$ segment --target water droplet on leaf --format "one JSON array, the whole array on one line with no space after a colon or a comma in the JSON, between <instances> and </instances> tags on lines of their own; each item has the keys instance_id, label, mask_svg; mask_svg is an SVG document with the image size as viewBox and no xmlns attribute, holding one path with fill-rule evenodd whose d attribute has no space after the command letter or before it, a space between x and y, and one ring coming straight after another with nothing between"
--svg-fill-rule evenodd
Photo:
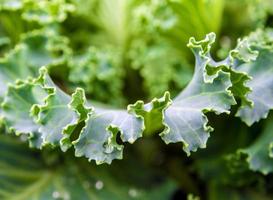
<instances>
[{"instance_id":1,"label":"water droplet on leaf","mask_svg":"<svg viewBox=\"0 0 273 200\"><path fill-rule=\"evenodd\" d=\"M60 194L58 191L54 191L52 194L52 196L55 200L56 199L60 198L61 195Z\"/></svg>"},{"instance_id":2,"label":"water droplet on leaf","mask_svg":"<svg viewBox=\"0 0 273 200\"><path fill-rule=\"evenodd\" d=\"M104 185L102 181L98 181L95 183L95 187L97 190L101 190L102 189Z\"/></svg>"},{"instance_id":3,"label":"water droplet on leaf","mask_svg":"<svg viewBox=\"0 0 273 200\"><path fill-rule=\"evenodd\" d=\"M129 189L128 193L130 197L134 197L133 198L137 197L138 193L136 189L132 188L130 189Z\"/></svg>"}]
</instances>

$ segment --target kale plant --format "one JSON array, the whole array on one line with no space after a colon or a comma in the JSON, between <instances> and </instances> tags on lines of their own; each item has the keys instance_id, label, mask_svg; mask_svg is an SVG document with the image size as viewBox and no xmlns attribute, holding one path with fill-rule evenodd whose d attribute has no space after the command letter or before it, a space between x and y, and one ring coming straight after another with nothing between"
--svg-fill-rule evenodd
<instances>
[{"instance_id":1,"label":"kale plant","mask_svg":"<svg viewBox=\"0 0 273 200\"><path fill-rule=\"evenodd\" d=\"M39 200L46 199L81 200L96 199L103 200L152 199L225 200L245 199L252 200L268 200L273 198L273 97L273 0L248 1L224 0L87 0L0 0L0 200Z\"/></svg>"}]
</instances>

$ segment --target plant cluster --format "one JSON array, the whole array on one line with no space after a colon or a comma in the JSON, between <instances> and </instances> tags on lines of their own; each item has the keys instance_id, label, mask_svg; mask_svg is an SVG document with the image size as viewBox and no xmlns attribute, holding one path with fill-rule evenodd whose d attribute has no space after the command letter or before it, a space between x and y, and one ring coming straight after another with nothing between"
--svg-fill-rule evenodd
<instances>
[{"instance_id":1,"label":"plant cluster","mask_svg":"<svg viewBox=\"0 0 273 200\"><path fill-rule=\"evenodd\" d=\"M114 0L1 0L0 5L0 194L0 199L72 199L192 199L254 199L268 200L273 196L273 117L270 111L273 107L273 56L272 1L181 0Z\"/></svg>"}]
</instances>

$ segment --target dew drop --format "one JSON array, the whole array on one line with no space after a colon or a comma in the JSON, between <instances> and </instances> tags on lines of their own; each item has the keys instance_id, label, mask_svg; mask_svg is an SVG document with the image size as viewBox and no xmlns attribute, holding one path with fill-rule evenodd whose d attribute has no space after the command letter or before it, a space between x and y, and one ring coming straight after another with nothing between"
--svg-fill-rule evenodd
<instances>
[{"instance_id":1,"label":"dew drop","mask_svg":"<svg viewBox=\"0 0 273 200\"><path fill-rule=\"evenodd\" d=\"M130 197L134 198L137 197L138 193L136 189L130 188L132 189L129 189L128 193Z\"/></svg>"},{"instance_id":2,"label":"dew drop","mask_svg":"<svg viewBox=\"0 0 273 200\"><path fill-rule=\"evenodd\" d=\"M28 136L24 134L20 135L20 140L24 142L26 142L28 140Z\"/></svg>"},{"instance_id":3,"label":"dew drop","mask_svg":"<svg viewBox=\"0 0 273 200\"><path fill-rule=\"evenodd\" d=\"M55 200L56 199L60 198L61 195L60 194L58 191L54 191L52 194L52 196Z\"/></svg>"},{"instance_id":4,"label":"dew drop","mask_svg":"<svg viewBox=\"0 0 273 200\"><path fill-rule=\"evenodd\" d=\"M95 183L95 187L97 190L101 190L104 186L103 182L102 181L98 181Z\"/></svg>"},{"instance_id":5,"label":"dew drop","mask_svg":"<svg viewBox=\"0 0 273 200\"><path fill-rule=\"evenodd\" d=\"M70 194L67 192L62 192L62 193L58 191L54 191L52 194L53 199L59 199L66 200L70 200Z\"/></svg>"}]
</instances>

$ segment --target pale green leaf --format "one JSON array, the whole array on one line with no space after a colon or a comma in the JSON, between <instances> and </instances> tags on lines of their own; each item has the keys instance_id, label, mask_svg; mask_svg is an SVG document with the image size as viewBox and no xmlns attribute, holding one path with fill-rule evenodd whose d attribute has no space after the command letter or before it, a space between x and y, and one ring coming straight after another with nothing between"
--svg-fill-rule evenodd
<instances>
[{"instance_id":1,"label":"pale green leaf","mask_svg":"<svg viewBox=\"0 0 273 200\"><path fill-rule=\"evenodd\" d=\"M206 142L209 136L209 132L213 129L207 125L208 121L207 117L205 116L205 112L212 111L218 114L223 113L228 113L231 105L235 104L234 99L229 89L231 87L230 74L223 71L219 68L210 80L207 76L206 69L208 65L215 64L213 60L209 57L209 53L211 46L215 38L215 34L209 34L204 40L197 42L192 38L187 46L191 47L195 55L196 62L195 65L195 72L191 81L188 85L174 100L171 106L167 108L164 114L164 121L165 129L161 134L162 139L167 143L179 142L183 142L183 148L189 156L190 151L196 151L198 147L205 148L206 146Z\"/></svg>"},{"instance_id":2,"label":"pale green leaf","mask_svg":"<svg viewBox=\"0 0 273 200\"><path fill-rule=\"evenodd\" d=\"M44 30L39 30L28 33L22 37L22 39L20 43L4 57L0 59L0 100L2 99L7 89L9 83L13 83L19 80L25 80L31 77L38 75L39 68L45 65L49 66L54 65L58 65L64 63L71 52L67 46L67 40L63 37L58 36L52 32Z\"/></svg>"},{"instance_id":3,"label":"pale green leaf","mask_svg":"<svg viewBox=\"0 0 273 200\"><path fill-rule=\"evenodd\" d=\"M158 128L154 130L160 130L160 124L165 129L159 134L166 143L171 143L182 142L184 151L189 155L191 151L196 151L199 147L204 148L206 147L206 143L212 128L206 124L209 122L205 114L207 112L215 112L216 114L225 113L229 113L230 106L236 103L229 89L232 85L229 73L222 70L225 67L230 67L228 60L218 63L212 60L210 56L210 48L215 39L215 35L212 33L207 35L205 39L198 42L192 37L188 45L193 51L196 59L195 70L192 80L184 90L171 102L167 92L164 97L158 100L156 99L152 101L152 103L144 105L143 103L137 102L132 108L140 115L144 118L145 124L151 124ZM215 70L212 74L208 74L208 70L209 66ZM148 123L151 118L153 123Z\"/></svg>"},{"instance_id":4,"label":"pale green leaf","mask_svg":"<svg viewBox=\"0 0 273 200\"><path fill-rule=\"evenodd\" d=\"M127 113L125 110L116 110L95 108L94 112L90 113L89 117L86 121L86 125L83 129L79 138L75 143L75 151L76 156L80 156L84 155L90 160L95 160L98 165L105 162L110 164L113 159L122 159L123 146L117 143L118 138L117 137L120 132L120 137L123 142L127 142L132 143L141 136L144 128L143 121L132 114Z\"/></svg>"},{"instance_id":5,"label":"pale green leaf","mask_svg":"<svg viewBox=\"0 0 273 200\"><path fill-rule=\"evenodd\" d=\"M272 32L268 30L269 31L265 33L261 31L258 31L252 34L249 38L250 44L250 48L259 52L259 54L256 60L241 65L235 66L236 70L244 72L248 74L252 79L246 84L252 91L247 96L248 99L253 102L253 106L246 105L241 107L238 111L237 114L245 123L249 125L249 126L258 121L262 118L266 118L268 114L269 110L273 109L273 41Z\"/></svg>"},{"instance_id":6,"label":"pale green leaf","mask_svg":"<svg viewBox=\"0 0 273 200\"><path fill-rule=\"evenodd\" d=\"M27 134L30 139L31 146L40 147L41 143L41 137L39 131L38 132L39 127L35 123L30 115L30 110L34 104L42 103L43 99L48 95L47 92L42 89L40 85L23 83L22 84L9 87L7 94L4 99L4 101L1 106L1 115L4 119L6 125L18 135Z\"/></svg>"},{"instance_id":7,"label":"pale green leaf","mask_svg":"<svg viewBox=\"0 0 273 200\"><path fill-rule=\"evenodd\" d=\"M264 174L273 173L273 160L272 153L273 133L273 120L271 119L269 120L268 120L267 124L264 130L257 140L252 144L248 147L239 151L239 152L244 154L248 157L245 158L249 165L249 168L254 171L258 171L263 173Z\"/></svg>"},{"instance_id":8,"label":"pale green leaf","mask_svg":"<svg viewBox=\"0 0 273 200\"><path fill-rule=\"evenodd\" d=\"M84 108L85 100L84 91L80 89L76 90L72 97L66 94L57 87L48 76L45 68L41 68L41 77L39 81L43 89L49 93L47 97L44 100L44 104L38 103L31 107L31 113L39 127L39 131L44 145L49 144L62 144L61 147L64 151L71 146L71 141L69 144L69 137L80 122L86 120L89 109Z\"/></svg>"}]
</instances>

